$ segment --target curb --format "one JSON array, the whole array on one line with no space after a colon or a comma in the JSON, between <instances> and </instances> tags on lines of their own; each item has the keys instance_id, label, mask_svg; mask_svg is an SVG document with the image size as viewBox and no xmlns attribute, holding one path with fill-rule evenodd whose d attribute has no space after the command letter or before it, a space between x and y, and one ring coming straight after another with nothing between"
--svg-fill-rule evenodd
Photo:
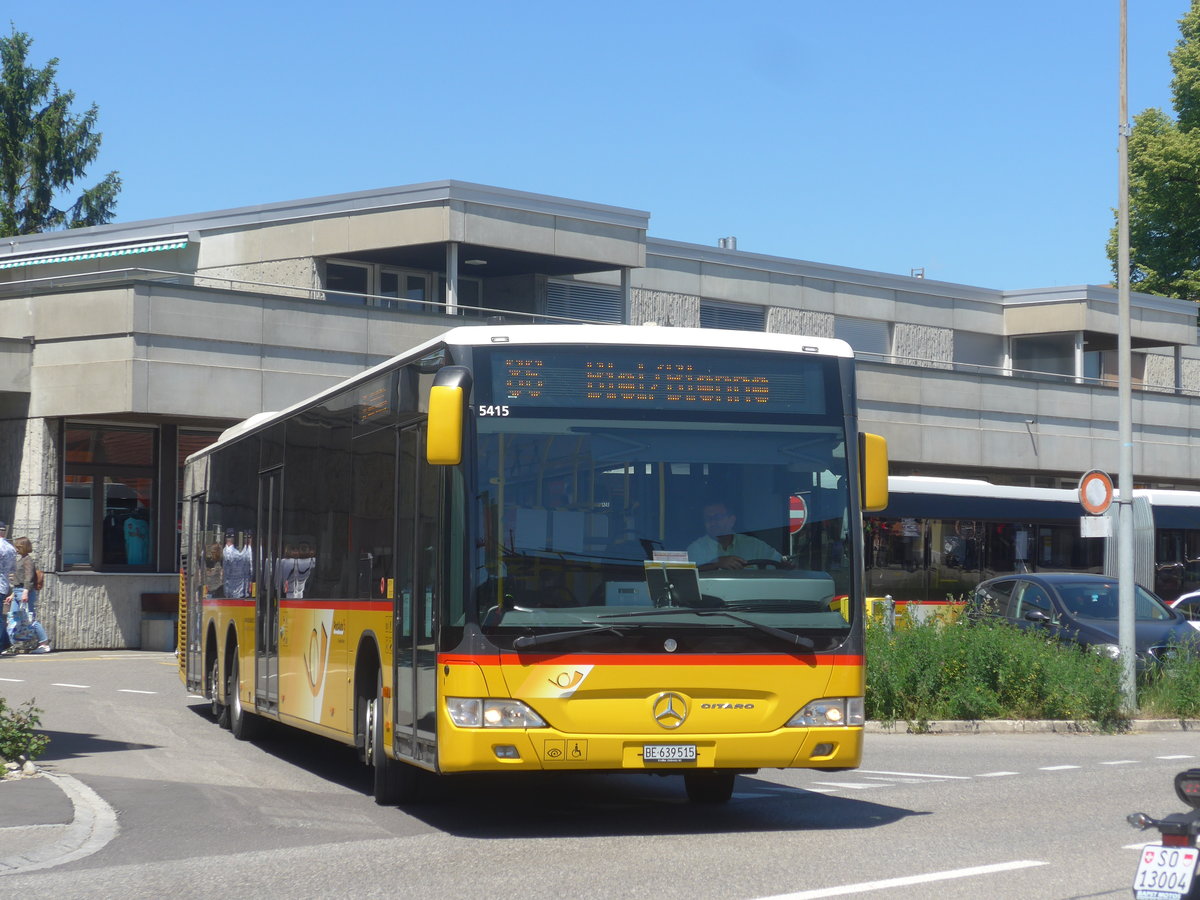
<instances>
[{"instance_id":1,"label":"curb","mask_svg":"<svg viewBox=\"0 0 1200 900\"><path fill-rule=\"evenodd\" d=\"M912 734L919 735L942 734L1015 734L1038 733L1089 734L1103 733L1093 722L1062 720L987 720L971 721L947 720L943 721L929 721L924 729L914 728L913 723L898 721L890 724L876 721L867 721L864 726L864 732L870 734ZM1139 733L1185 731L1200 731L1200 720L1152 719L1136 719L1128 722L1127 726L1119 729L1117 733Z\"/></svg>"},{"instance_id":2,"label":"curb","mask_svg":"<svg viewBox=\"0 0 1200 900\"><path fill-rule=\"evenodd\" d=\"M0 841L13 855L0 859L0 877L55 867L93 854L105 847L119 832L116 812L94 791L69 775L43 772L33 777L45 779L66 794L73 807L73 820L66 825L13 826L0 829Z\"/></svg>"}]
</instances>

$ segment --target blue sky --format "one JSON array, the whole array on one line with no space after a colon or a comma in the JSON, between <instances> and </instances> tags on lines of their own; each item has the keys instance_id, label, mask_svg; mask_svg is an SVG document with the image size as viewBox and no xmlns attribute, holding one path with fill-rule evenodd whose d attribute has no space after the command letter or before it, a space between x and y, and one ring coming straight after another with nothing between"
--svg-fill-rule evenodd
<instances>
[{"instance_id":1,"label":"blue sky","mask_svg":"<svg viewBox=\"0 0 1200 900\"><path fill-rule=\"evenodd\" d=\"M903 274L922 266L928 278L1009 289L1110 281L1104 248L1117 195L1118 0L1010 0L1004 4L940 0L815 0L716 2L419 2L165 3L58 0L14 9L10 21L33 37L32 63L60 57L59 86L76 92L76 109L98 103L105 145L85 184L116 168L125 180L116 219L131 221L451 178L649 211L651 236L712 245L734 235L741 250ZM1168 58L1190 0L1129 0L1130 114L1153 105L1170 109Z\"/></svg>"}]
</instances>

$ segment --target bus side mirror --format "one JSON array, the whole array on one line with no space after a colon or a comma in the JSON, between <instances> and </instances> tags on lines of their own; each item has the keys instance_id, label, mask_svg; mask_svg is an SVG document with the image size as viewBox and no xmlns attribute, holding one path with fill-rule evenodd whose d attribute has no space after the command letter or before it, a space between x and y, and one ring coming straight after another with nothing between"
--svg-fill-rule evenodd
<instances>
[{"instance_id":1,"label":"bus side mirror","mask_svg":"<svg viewBox=\"0 0 1200 900\"><path fill-rule=\"evenodd\" d=\"M886 440L883 436L867 433L860 433L860 473L862 510L871 512L884 510L888 504L888 465Z\"/></svg>"},{"instance_id":2,"label":"bus side mirror","mask_svg":"<svg viewBox=\"0 0 1200 900\"><path fill-rule=\"evenodd\" d=\"M471 376L469 370L460 366L448 366L439 370L430 392L428 408L426 459L430 465L458 465L462 459L462 451L465 407L464 402L466 391L471 387Z\"/></svg>"}]
</instances>

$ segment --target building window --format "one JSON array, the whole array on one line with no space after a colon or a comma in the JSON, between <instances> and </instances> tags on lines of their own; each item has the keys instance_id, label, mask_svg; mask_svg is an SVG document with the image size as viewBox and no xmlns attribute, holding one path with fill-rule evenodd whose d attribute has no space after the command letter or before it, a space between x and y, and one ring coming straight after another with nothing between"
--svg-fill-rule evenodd
<instances>
[{"instance_id":1,"label":"building window","mask_svg":"<svg viewBox=\"0 0 1200 900\"><path fill-rule=\"evenodd\" d=\"M481 309L483 305L482 294L482 283L479 279L465 278L461 276L457 280L458 292L457 302L460 314L471 316L481 316L487 313ZM446 280L444 276L439 276L438 303L444 303L446 299ZM428 307L421 311L429 311Z\"/></svg>"},{"instance_id":2,"label":"building window","mask_svg":"<svg viewBox=\"0 0 1200 900\"><path fill-rule=\"evenodd\" d=\"M325 268L325 276L326 298L328 302L352 305L365 305L366 296L371 293L371 280L372 270L370 266L357 264L327 262Z\"/></svg>"},{"instance_id":3,"label":"building window","mask_svg":"<svg viewBox=\"0 0 1200 900\"><path fill-rule=\"evenodd\" d=\"M153 429L67 423L64 434L64 475L62 521L63 566L78 566L151 569L156 560L157 431Z\"/></svg>"},{"instance_id":4,"label":"building window","mask_svg":"<svg viewBox=\"0 0 1200 900\"><path fill-rule=\"evenodd\" d=\"M1011 365L1014 372L1030 373L1043 377L1075 378L1075 343L1076 337L1074 333L1065 333L1033 336L1015 337L1011 339Z\"/></svg>"}]
</instances>

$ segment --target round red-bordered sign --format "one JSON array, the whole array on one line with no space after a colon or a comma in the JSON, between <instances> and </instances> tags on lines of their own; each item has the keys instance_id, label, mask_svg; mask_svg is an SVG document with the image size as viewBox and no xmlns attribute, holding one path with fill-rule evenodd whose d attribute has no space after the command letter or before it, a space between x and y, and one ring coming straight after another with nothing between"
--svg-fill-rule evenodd
<instances>
[{"instance_id":1,"label":"round red-bordered sign","mask_svg":"<svg viewBox=\"0 0 1200 900\"><path fill-rule=\"evenodd\" d=\"M1093 515L1102 515L1111 504L1113 497L1113 484L1109 475L1101 470L1091 470L1082 476L1079 483L1079 496L1081 504L1086 512Z\"/></svg>"},{"instance_id":2,"label":"round red-bordered sign","mask_svg":"<svg viewBox=\"0 0 1200 900\"><path fill-rule=\"evenodd\" d=\"M803 497L799 496L792 496L789 500L789 533L795 534L801 531L807 519L807 504Z\"/></svg>"}]
</instances>

